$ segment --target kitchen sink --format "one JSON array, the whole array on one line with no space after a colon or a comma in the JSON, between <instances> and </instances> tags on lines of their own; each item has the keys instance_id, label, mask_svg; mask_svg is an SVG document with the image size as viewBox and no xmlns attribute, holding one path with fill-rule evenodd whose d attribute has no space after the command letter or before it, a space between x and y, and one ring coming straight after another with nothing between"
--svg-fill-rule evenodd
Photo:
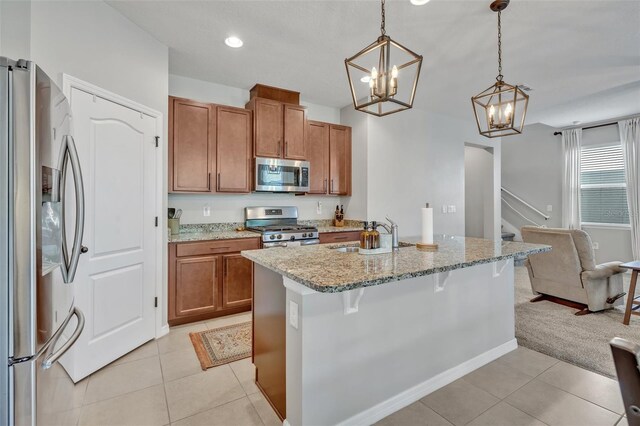
<instances>
[{"instance_id":1,"label":"kitchen sink","mask_svg":"<svg viewBox=\"0 0 640 426\"><path fill-rule=\"evenodd\" d=\"M351 246L349 247L343 247L335 248L334 250L338 252L345 253L352 253L357 252L359 251L359 247L355 247Z\"/></svg>"}]
</instances>

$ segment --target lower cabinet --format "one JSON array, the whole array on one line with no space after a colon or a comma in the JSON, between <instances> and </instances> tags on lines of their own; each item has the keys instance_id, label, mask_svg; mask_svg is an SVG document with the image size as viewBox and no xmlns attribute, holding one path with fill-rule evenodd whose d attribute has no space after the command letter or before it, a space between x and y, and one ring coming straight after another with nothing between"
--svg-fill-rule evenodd
<instances>
[{"instance_id":1,"label":"lower cabinet","mask_svg":"<svg viewBox=\"0 0 640 426\"><path fill-rule=\"evenodd\" d=\"M346 231L342 232L338 232L320 233L319 238L321 244L330 243L340 243L347 242L360 241L360 231Z\"/></svg>"},{"instance_id":2,"label":"lower cabinet","mask_svg":"<svg viewBox=\"0 0 640 426\"><path fill-rule=\"evenodd\" d=\"M190 243L169 243L169 304L168 321L171 326L250 310L252 302L253 270L253 263L240 255L240 251L260 248L260 238L250 238L246 239L224 240Z\"/></svg>"}]
</instances>

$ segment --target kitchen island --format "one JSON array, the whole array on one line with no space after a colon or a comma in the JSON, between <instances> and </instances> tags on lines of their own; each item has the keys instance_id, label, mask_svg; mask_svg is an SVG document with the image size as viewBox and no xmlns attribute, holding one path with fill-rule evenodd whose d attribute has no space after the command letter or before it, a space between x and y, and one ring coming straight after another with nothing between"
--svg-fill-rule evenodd
<instances>
[{"instance_id":1,"label":"kitchen island","mask_svg":"<svg viewBox=\"0 0 640 426\"><path fill-rule=\"evenodd\" d=\"M549 246L458 237L442 237L438 238L439 250L435 252L420 251L414 246L403 247L393 253L370 256L340 251L337 245L320 245L288 249L284 248L245 251L241 254L254 262L254 301L253 360L256 367L256 383L283 420L292 426L304 425L371 424L516 348L514 321L514 273L513 258L550 250Z\"/></svg>"}]
</instances>

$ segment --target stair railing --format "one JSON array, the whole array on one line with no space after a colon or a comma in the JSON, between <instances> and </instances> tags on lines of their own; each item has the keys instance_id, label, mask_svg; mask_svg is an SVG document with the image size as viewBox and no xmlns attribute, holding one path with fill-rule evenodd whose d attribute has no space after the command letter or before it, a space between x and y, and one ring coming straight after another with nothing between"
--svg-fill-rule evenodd
<instances>
[{"instance_id":1,"label":"stair railing","mask_svg":"<svg viewBox=\"0 0 640 426\"><path fill-rule=\"evenodd\" d=\"M542 217L546 220L550 219L550 216L545 214L541 211L523 199L512 192L501 186L501 192L508 195L521 203ZM544 226L530 219L522 213L512 205L505 199L504 195L502 195L501 200L518 215L528 222L536 226L540 227Z\"/></svg>"}]
</instances>

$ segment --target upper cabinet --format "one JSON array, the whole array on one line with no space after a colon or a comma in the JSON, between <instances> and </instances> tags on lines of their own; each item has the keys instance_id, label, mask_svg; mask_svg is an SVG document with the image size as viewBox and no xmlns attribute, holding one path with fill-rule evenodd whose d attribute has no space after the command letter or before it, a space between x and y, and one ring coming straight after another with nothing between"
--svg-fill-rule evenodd
<instances>
[{"instance_id":1,"label":"upper cabinet","mask_svg":"<svg viewBox=\"0 0 640 426\"><path fill-rule=\"evenodd\" d=\"M328 190L330 145L329 141L330 133L330 124L316 121L308 121L307 134L307 146L308 160L310 163L310 187L309 194L327 194Z\"/></svg>"},{"instance_id":2,"label":"upper cabinet","mask_svg":"<svg viewBox=\"0 0 640 426\"><path fill-rule=\"evenodd\" d=\"M253 98L246 105L247 109L254 111L254 155L257 157L282 158L296 160L306 160L306 110L303 106L282 103L271 99Z\"/></svg>"},{"instance_id":3,"label":"upper cabinet","mask_svg":"<svg viewBox=\"0 0 640 426\"><path fill-rule=\"evenodd\" d=\"M215 161L215 120L214 109L213 105L177 98L170 98L169 113L169 144L170 177L169 188L174 191L197 192L209 192L211 188L210 180L212 169L212 165Z\"/></svg>"},{"instance_id":4,"label":"upper cabinet","mask_svg":"<svg viewBox=\"0 0 640 426\"><path fill-rule=\"evenodd\" d=\"M171 192L213 193L217 192L234 193L250 193L251 183L251 165L253 137L252 126L252 112L244 109L197 102L178 98L169 97L169 187Z\"/></svg>"},{"instance_id":5,"label":"upper cabinet","mask_svg":"<svg viewBox=\"0 0 640 426\"><path fill-rule=\"evenodd\" d=\"M309 193L314 194L345 195L351 195L351 127L313 121L309 121L307 128L307 143L308 159L310 163L310 189Z\"/></svg>"},{"instance_id":6,"label":"upper cabinet","mask_svg":"<svg viewBox=\"0 0 640 426\"><path fill-rule=\"evenodd\" d=\"M251 111L237 108L218 106L216 117L216 133L217 137L216 158L217 179L216 184L216 191L220 192L243 193L250 192L251 186L252 131L252 116Z\"/></svg>"}]
</instances>

